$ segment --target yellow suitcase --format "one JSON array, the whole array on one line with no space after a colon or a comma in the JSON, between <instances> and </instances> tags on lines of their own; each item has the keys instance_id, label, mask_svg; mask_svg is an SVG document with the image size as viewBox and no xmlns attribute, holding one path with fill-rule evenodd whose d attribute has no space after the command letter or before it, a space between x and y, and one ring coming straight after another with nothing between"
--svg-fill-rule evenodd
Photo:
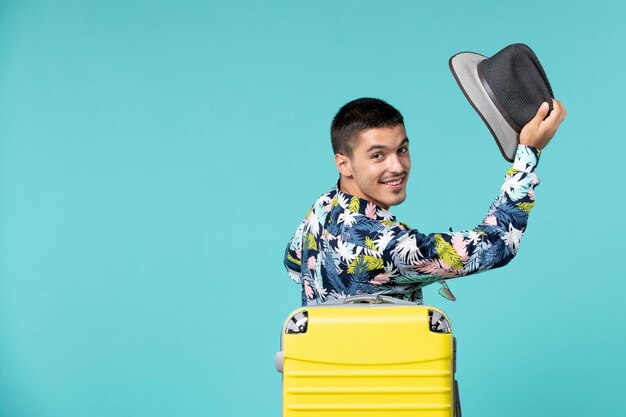
<instances>
[{"instance_id":1,"label":"yellow suitcase","mask_svg":"<svg viewBox=\"0 0 626 417\"><path fill-rule=\"evenodd\" d=\"M276 369L283 374L283 417L345 417L349 416L370 417L412 416L427 417L461 417L455 378L455 343L447 317L437 308L417 305L390 297L366 295L350 297L332 302L297 309L287 319L281 333L281 350L276 355Z\"/></svg>"}]
</instances>

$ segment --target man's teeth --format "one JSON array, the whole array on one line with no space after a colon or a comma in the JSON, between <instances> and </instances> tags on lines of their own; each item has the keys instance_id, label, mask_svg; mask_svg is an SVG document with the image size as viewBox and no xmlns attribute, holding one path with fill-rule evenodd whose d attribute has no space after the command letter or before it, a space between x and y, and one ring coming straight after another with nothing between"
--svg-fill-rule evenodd
<instances>
[{"instance_id":1,"label":"man's teeth","mask_svg":"<svg viewBox=\"0 0 626 417\"><path fill-rule=\"evenodd\" d=\"M398 185L403 181L401 180L398 180L394 181L389 181L385 182L385 184L393 186Z\"/></svg>"}]
</instances>

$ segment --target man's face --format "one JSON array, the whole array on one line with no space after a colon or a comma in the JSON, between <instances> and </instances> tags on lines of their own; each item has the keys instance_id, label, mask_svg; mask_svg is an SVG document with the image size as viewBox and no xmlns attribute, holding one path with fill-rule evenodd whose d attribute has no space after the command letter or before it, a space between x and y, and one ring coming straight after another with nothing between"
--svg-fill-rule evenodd
<instances>
[{"instance_id":1,"label":"man's face","mask_svg":"<svg viewBox=\"0 0 626 417\"><path fill-rule=\"evenodd\" d=\"M403 124L388 128L373 128L361 132L353 149L352 156L336 155L335 159L338 168L342 175L341 182L342 191L370 201L386 209L404 201L406 197L406 189L411 163L409 151L409 142Z\"/></svg>"}]
</instances>

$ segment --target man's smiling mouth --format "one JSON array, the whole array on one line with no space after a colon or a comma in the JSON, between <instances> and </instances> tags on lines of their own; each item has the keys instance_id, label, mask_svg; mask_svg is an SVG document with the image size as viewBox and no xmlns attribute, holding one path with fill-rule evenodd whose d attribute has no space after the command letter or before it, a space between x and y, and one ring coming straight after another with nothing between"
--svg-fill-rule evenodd
<instances>
[{"instance_id":1,"label":"man's smiling mouth","mask_svg":"<svg viewBox=\"0 0 626 417\"><path fill-rule=\"evenodd\" d=\"M386 181L382 181L382 183L390 187L395 187L399 186L403 183L404 179L404 177L399 177L401 178L397 178L390 180Z\"/></svg>"}]
</instances>

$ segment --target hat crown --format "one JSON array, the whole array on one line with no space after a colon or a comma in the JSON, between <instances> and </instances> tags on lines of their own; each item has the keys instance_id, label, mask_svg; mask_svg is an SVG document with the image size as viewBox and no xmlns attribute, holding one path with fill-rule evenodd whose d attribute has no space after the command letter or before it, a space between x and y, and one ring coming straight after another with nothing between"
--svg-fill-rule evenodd
<instances>
[{"instance_id":1,"label":"hat crown","mask_svg":"<svg viewBox=\"0 0 626 417\"><path fill-rule=\"evenodd\" d=\"M478 66L478 70L481 74L484 82L488 83L488 89L497 97L498 107L503 106L508 120L512 121L518 126L511 126L518 131L534 117L541 103L548 102L551 111L553 92L544 70L534 52L526 44L513 44L506 47L491 57L481 62Z\"/></svg>"}]
</instances>

